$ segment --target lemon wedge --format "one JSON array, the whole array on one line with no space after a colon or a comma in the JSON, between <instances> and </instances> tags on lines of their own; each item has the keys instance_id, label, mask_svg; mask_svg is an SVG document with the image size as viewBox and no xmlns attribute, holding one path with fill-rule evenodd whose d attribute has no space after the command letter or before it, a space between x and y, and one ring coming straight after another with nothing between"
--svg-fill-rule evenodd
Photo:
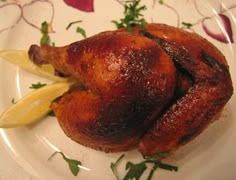
<instances>
[{"instance_id":1,"label":"lemon wedge","mask_svg":"<svg viewBox=\"0 0 236 180\"><path fill-rule=\"evenodd\" d=\"M52 65L48 64L40 66L40 67L36 65L29 59L27 51L19 50L1 50L0 53L0 57L6 60L11 63L16 65L25 70L33 74L35 74L48 79L55 81L64 81L68 78L62 78L54 75L54 69Z\"/></svg>"},{"instance_id":2,"label":"lemon wedge","mask_svg":"<svg viewBox=\"0 0 236 180\"><path fill-rule=\"evenodd\" d=\"M50 112L50 105L52 101L58 97L59 97L69 90L71 86L74 83L71 81L66 81L64 82L57 82L43 87L33 91L11 106L2 113L0 117L0 128L11 128L29 124L37 121L41 119Z\"/></svg>"}]
</instances>

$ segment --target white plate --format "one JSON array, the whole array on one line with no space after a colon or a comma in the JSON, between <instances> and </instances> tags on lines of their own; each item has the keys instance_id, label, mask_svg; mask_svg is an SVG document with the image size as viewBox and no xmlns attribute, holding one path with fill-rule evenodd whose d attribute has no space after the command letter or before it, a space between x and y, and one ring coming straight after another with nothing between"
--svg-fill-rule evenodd
<instances>
[{"instance_id":1,"label":"white plate","mask_svg":"<svg viewBox=\"0 0 236 180\"><path fill-rule=\"evenodd\" d=\"M40 179L115 179L110 169L110 163L115 161L121 154L107 154L84 147L72 141L64 135L55 118L51 117L47 117L36 125L13 129L0 129L1 137L1 145L4 146L17 163L33 176ZM50 34L51 39L57 46L64 45L83 38L81 35L75 32L77 24L67 31L66 27L71 21L82 20L84 21L77 25L86 29L87 37L102 31L115 28L110 20L117 20L122 17L123 12L123 8L117 0L94 1L94 12L89 13L78 10L67 5L63 1L49 0L6 0L6 2L0 2L0 49L27 49L32 44L38 44L41 37L40 30L34 27L40 27L42 22L46 20L50 22L52 17L52 27L55 32ZM177 179L181 180L186 179L225 179L230 180L236 178L235 163L236 165L236 123L235 119L236 113L234 109L236 102L235 94L226 106L219 121L215 122L203 133L199 137L176 152L174 156L166 160L168 162L179 167L178 173L161 170L156 170L154 179ZM232 0L225 0L221 2L214 0L199 0L195 2L191 0L174 1L168 0L164 0L164 4L160 4L158 0L154 1L147 0L143 0L141 4L146 4L148 9L145 13L145 18L150 22L159 22L169 24L175 26L182 26L181 22L188 22L194 25L191 29L200 34L216 45L223 53L226 57L228 61L234 84L236 77L236 45L231 43L226 44L218 41L207 35L202 26L202 21L206 16L211 18L205 22L209 28L216 32L220 31L221 22L214 17L214 14L221 13L228 17L231 22L231 26L235 35L236 31L236 3ZM14 66L3 61L0 61L0 110L2 111L11 104L12 98L17 100L31 90L28 87L33 83L42 82L49 82L48 80L32 75ZM48 161L49 156L58 149L73 159L81 160L83 167L76 178L73 176L64 160L58 155ZM126 156L119 170L120 176L124 175L124 165L126 161L139 162L142 158L138 152L133 151L131 152L125 152ZM4 31L1 30L8 28Z\"/></svg>"}]
</instances>

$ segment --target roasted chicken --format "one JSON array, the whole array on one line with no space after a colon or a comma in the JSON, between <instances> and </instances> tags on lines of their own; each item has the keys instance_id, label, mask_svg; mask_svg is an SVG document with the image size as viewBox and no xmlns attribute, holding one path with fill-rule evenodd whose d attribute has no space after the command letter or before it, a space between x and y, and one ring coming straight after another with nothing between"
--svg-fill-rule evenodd
<instances>
[{"instance_id":1,"label":"roasted chicken","mask_svg":"<svg viewBox=\"0 0 236 180\"><path fill-rule=\"evenodd\" d=\"M53 102L50 107L55 113L62 128L67 136L79 143L92 148L108 152L125 151L137 147L145 156L175 150L195 137L205 129L214 119L215 115L219 113L230 98L233 92L233 88L228 65L225 58L218 49L205 39L196 34L163 24L147 24L145 29L134 28L132 34L123 29L103 32L88 38L63 47L53 47L46 45L40 46L32 45L29 50L29 57L37 65L48 63L52 64L58 74L72 77L77 80L80 88L74 87L67 93Z\"/></svg>"}]
</instances>

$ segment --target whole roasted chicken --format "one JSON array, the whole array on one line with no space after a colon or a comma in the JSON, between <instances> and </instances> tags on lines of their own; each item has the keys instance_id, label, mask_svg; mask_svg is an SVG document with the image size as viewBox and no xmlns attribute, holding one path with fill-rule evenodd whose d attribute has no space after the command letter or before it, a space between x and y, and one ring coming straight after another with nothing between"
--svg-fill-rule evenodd
<instances>
[{"instance_id":1,"label":"whole roasted chicken","mask_svg":"<svg viewBox=\"0 0 236 180\"><path fill-rule=\"evenodd\" d=\"M54 101L51 105L65 134L78 143L99 150L110 152L123 151L138 147L145 156L175 150L201 133L215 118L230 98L233 92L232 84L228 65L225 58L218 49L205 39L196 34L163 24L147 24L145 29L134 28L132 34L123 29L103 32L88 38L63 47L53 47L46 45L40 46L32 45L29 50L29 58L38 65L49 63L53 65L58 74L72 77L78 81L80 88L75 87L61 97Z\"/></svg>"}]
</instances>

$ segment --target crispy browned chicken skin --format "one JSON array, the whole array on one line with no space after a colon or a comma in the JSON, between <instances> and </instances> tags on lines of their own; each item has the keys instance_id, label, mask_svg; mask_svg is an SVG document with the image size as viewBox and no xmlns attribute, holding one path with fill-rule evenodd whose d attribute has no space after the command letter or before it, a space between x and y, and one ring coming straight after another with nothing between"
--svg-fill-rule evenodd
<instances>
[{"instance_id":1,"label":"crispy browned chicken skin","mask_svg":"<svg viewBox=\"0 0 236 180\"><path fill-rule=\"evenodd\" d=\"M45 45L41 47L32 44L29 50L29 56L34 63L38 64L51 63L60 74L73 77L83 84L83 88L79 90L73 89L51 104L51 108L55 113L64 132L72 139L84 145L108 152L114 152L127 150L137 147L145 155L155 154L166 151L175 150L182 145L191 140L206 128L213 120L215 115L222 109L233 93L233 89L228 66L224 56L210 43L196 34L187 32L180 29L161 24L147 24L145 30L134 28L134 33L129 33L124 30L110 31L101 33L91 37L63 47L52 47Z\"/></svg>"}]
</instances>

